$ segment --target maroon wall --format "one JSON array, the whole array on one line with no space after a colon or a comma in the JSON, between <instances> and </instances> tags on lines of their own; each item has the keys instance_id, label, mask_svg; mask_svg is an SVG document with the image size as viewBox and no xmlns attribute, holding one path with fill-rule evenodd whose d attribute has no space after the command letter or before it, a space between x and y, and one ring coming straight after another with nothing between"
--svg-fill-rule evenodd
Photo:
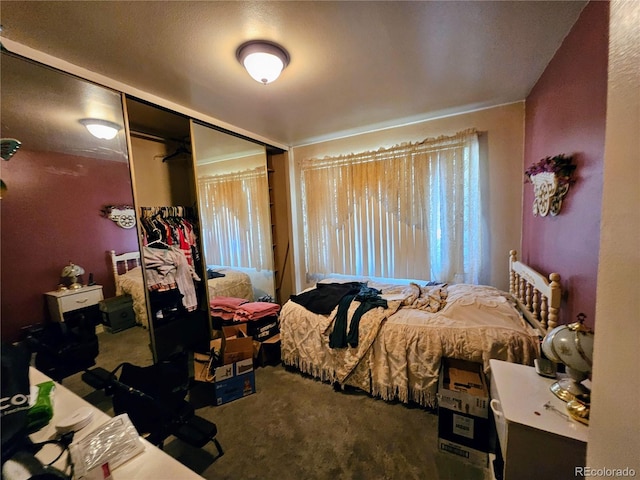
<instances>
[{"instance_id":1,"label":"maroon wall","mask_svg":"<svg viewBox=\"0 0 640 480\"><path fill-rule=\"evenodd\" d=\"M523 172L531 164L545 157L563 153L574 155L574 162L577 166L577 182L572 186L563 203L562 210L558 216L534 217L532 212L533 188L529 183L524 186L522 259L540 271L560 273L567 294L561 306L561 323L573 322L580 311L587 315L586 324L594 326L597 271L598 262L606 112L609 2L591 1L585 8L571 31L526 99L525 143Z\"/></svg>"},{"instance_id":2,"label":"maroon wall","mask_svg":"<svg viewBox=\"0 0 640 480\"><path fill-rule=\"evenodd\" d=\"M105 205L133 205L130 174L127 163L92 159L49 152L37 152L20 149L9 162L3 162L1 178L9 186L1 202L1 330L2 339L8 341L17 339L22 326L43 322L48 316L43 292L57 289L63 267L71 261L83 267L86 272L83 278L86 284L89 272L94 273L94 281L104 286L104 297L114 296L115 288L107 251L113 249L119 253L138 249L136 229L125 230L100 214Z\"/></svg>"}]
</instances>

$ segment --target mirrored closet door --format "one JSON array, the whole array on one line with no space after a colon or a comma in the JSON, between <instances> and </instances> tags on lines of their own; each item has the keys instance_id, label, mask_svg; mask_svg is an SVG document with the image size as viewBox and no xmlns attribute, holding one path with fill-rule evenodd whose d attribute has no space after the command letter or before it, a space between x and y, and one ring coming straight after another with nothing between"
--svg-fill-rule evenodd
<instances>
[{"instance_id":1,"label":"mirrored closet door","mask_svg":"<svg viewBox=\"0 0 640 480\"><path fill-rule=\"evenodd\" d=\"M275 300L274 259L266 146L210 127L192 120L191 135L193 144L198 203L202 231L203 255L207 270L207 281L209 298L220 296L243 298L250 300Z\"/></svg>"},{"instance_id":2,"label":"mirrored closet door","mask_svg":"<svg viewBox=\"0 0 640 480\"><path fill-rule=\"evenodd\" d=\"M127 96L126 104L131 150L131 164L133 172L138 221L138 229L142 253L143 283L130 287L132 296L145 304L155 361L165 360L184 351L209 350L210 326L199 220L197 205L189 124L187 117L152 104Z\"/></svg>"},{"instance_id":3,"label":"mirrored closet door","mask_svg":"<svg viewBox=\"0 0 640 480\"><path fill-rule=\"evenodd\" d=\"M114 298L118 294L109 252L139 252L138 239L130 213L134 203L121 94L103 87L10 53L2 51L1 123L2 143L2 201L1 257L2 338L9 341L21 339L26 326L68 319L75 314L90 311L101 322L100 301ZM128 330L119 332L117 328L99 334L98 365L108 369L125 360L140 364L152 362L148 331L133 322ZM63 271L76 272L77 290L71 287L72 279L63 275ZM102 127L112 127L110 134L88 129L93 124Z\"/></svg>"}]
</instances>

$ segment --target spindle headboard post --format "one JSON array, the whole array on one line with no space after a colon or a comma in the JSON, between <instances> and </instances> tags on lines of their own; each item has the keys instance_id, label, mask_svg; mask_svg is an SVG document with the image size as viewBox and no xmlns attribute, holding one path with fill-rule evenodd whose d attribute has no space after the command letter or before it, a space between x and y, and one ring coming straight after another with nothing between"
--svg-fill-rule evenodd
<instances>
[{"instance_id":1,"label":"spindle headboard post","mask_svg":"<svg viewBox=\"0 0 640 480\"><path fill-rule=\"evenodd\" d=\"M112 264L112 270L116 287L116 295L120 295L122 293L120 290L119 283L117 280L119 276L128 272L132 268L140 266L140 252L128 252L118 255L117 256L115 250L110 250L109 253Z\"/></svg>"},{"instance_id":2,"label":"spindle headboard post","mask_svg":"<svg viewBox=\"0 0 640 480\"><path fill-rule=\"evenodd\" d=\"M535 328L539 330L541 336L545 336L546 332L557 326L561 296L560 274L551 272L548 279L528 266L518 260L516 251L511 249L509 257L509 290L527 321Z\"/></svg>"}]
</instances>

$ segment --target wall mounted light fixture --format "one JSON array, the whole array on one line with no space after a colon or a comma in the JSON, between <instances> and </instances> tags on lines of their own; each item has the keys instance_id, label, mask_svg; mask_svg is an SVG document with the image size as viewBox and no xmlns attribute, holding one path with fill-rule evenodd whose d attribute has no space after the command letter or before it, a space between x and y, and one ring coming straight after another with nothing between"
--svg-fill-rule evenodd
<instances>
[{"instance_id":1,"label":"wall mounted light fixture","mask_svg":"<svg viewBox=\"0 0 640 480\"><path fill-rule=\"evenodd\" d=\"M79 121L81 122L94 137L101 139L110 140L114 138L117 134L121 127L117 124L105 120L99 119L83 119Z\"/></svg>"},{"instance_id":2,"label":"wall mounted light fixture","mask_svg":"<svg viewBox=\"0 0 640 480\"><path fill-rule=\"evenodd\" d=\"M282 47L270 41L257 40L253 40L244 43L237 48L236 55L238 60L255 80L266 85L277 79L284 68L288 65L290 58L286 50Z\"/></svg>"}]
</instances>

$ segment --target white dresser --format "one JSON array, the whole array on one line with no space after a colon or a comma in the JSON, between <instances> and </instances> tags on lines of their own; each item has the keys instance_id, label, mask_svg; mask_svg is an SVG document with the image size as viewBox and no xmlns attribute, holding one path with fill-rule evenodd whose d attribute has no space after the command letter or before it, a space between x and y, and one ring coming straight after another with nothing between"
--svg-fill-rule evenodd
<instances>
[{"instance_id":1,"label":"white dresser","mask_svg":"<svg viewBox=\"0 0 640 480\"><path fill-rule=\"evenodd\" d=\"M504 480L549 479L575 478L575 467L584 467L586 460L586 448L588 427L572 419L564 417L557 412L566 413L566 403L556 397L548 388L555 380L538 375L533 367L490 359L491 373L490 393L492 398L490 405L495 420L498 438L504 462ZM544 407L547 402L557 410Z\"/></svg>"},{"instance_id":2,"label":"white dresser","mask_svg":"<svg viewBox=\"0 0 640 480\"><path fill-rule=\"evenodd\" d=\"M53 321L64 322L64 314L70 312L84 308L97 305L103 298L102 285L92 285L73 290L57 291L46 292L45 295L49 311Z\"/></svg>"}]
</instances>

